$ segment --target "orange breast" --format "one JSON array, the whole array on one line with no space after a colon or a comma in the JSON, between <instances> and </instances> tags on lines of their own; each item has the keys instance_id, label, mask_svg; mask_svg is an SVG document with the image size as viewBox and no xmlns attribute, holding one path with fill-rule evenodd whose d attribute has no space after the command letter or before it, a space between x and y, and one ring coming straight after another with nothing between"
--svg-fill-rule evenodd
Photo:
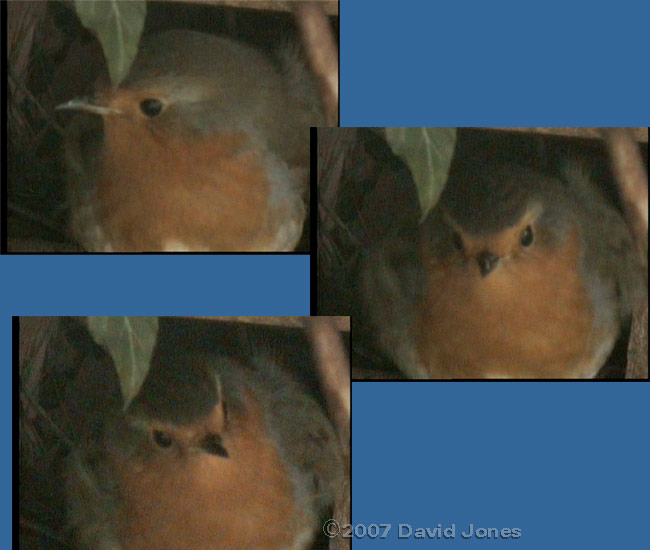
<instances>
[{"instance_id":1,"label":"orange breast","mask_svg":"<svg viewBox=\"0 0 650 550\"><path fill-rule=\"evenodd\" d=\"M596 343L593 331L593 305L579 275L579 238L576 231L572 231L564 244L553 251L538 248L533 256L521 261L517 258L507 259L486 277L481 277L477 270L467 265L452 265L441 263L425 251L424 260L428 272L424 299L412 334L421 360L433 377L579 377L592 375Z\"/></svg>"},{"instance_id":2,"label":"orange breast","mask_svg":"<svg viewBox=\"0 0 650 550\"><path fill-rule=\"evenodd\" d=\"M126 550L211 550L217 548L236 548L275 549L288 548L303 529L314 527L305 523L305 515L295 507L293 487L286 467L277 449L269 438L260 404L249 394L247 416L232 419L222 441L229 454L228 458L208 454L197 449L185 456L170 456L163 454L146 463L114 457L114 465L119 475L121 495L117 520L119 536Z\"/></svg>"},{"instance_id":3,"label":"orange breast","mask_svg":"<svg viewBox=\"0 0 650 550\"><path fill-rule=\"evenodd\" d=\"M158 250L177 246L195 250L232 251L263 250L273 238L269 233L269 182L262 156L250 148L246 136L240 133L205 139L167 134L156 135L147 129L145 122L110 116L105 119L105 143L96 184L100 220L115 251Z\"/></svg>"}]
</instances>

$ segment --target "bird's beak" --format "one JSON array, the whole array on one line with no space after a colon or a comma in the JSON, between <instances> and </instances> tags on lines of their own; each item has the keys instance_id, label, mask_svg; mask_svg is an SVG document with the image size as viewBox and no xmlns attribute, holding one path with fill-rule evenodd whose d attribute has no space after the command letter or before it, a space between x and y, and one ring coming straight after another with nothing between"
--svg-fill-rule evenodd
<instances>
[{"instance_id":1,"label":"bird's beak","mask_svg":"<svg viewBox=\"0 0 650 550\"><path fill-rule=\"evenodd\" d=\"M120 110L98 104L96 102L92 97L80 97L79 98L75 98L65 103L59 105L54 108L57 110L79 110L94 114L102 115L123 114Z\"/></svg>"}]
</instances>

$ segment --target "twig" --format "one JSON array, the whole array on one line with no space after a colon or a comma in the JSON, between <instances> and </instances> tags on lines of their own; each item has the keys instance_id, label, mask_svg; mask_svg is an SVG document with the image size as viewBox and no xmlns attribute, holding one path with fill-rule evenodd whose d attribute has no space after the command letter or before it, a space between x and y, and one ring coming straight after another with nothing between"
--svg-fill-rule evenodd
<instances>
[{"instance_id":1,"label":"twig","mask_svg":"<svg viewBox=\"0 0 650 550\"><path fill-rule=\"evenodd\" d=\"M640 259L645 270L647 284L648 223L648 178L643 166L638 146L628 128L602 128L602 133L608 147L614 173L622 199L627 220L633 233Z\"/></svg>"},{"instance_id":2,"label":"twig","mask_svg":"<svg viewBox=\"0 0 650 550\"><path fill-rule=\"evenodd\" d=\"M300 29L313 72L321 83L321 92L327 125L336 126L338 122L339 82L338 52L333 38L328 19L320 4L308 2L296 2L294 10L297 22Z\"/></svg>"},{"instance_id":3,"label":"twig","mask_svg":"<svg viewBox=\"0 0 650 550\"><path fill-rule=\"evenodd\" d=\"M630 339L628 347L628 358L627 363L626 378L631 379L648 379L648 356L647 352L648 332L648 307L646 303L643 311L639 312L634 315L630 335Z\"/></svg>"},{"instance_id":4,"label":"twig","mask_svg":"<svg viewBox=\"0 0 650 550\"><path fill-rule=\"evenodd\" d=\"M309 317L308 320L312 341L325 395L333 418L342 441L347 442L349 438L350 408L350 376L348 355L344 349L334 321L328 317Z\"/></svg>"},{"instance_id":5,"label":"twig","mask_svg":"<svg viewBox=\"0 0 650 550\"><path fill-rule=\"evenodd\" d=\"M644 269L646 287L648 281L647 264L648 242L648 188L647 175L643 167L638 145L634 140L631 130L627 128L603 128L601 131L609 150L613 170L622 200L627 221L633 234L639 258ZM643 312L638 309L634 312L630 338L628 345L628 356L626 372L626 378L648 378L647 343L647 304Z\"/></svg>"},{"instance_id":6,"label":"twig","mask_svg":"<svg viewBox=\"0 0 650 550\"><path fill-rule=\"evenodd\" d=\"M334 509L334 519L341 525L350 524L350 374L348 354L344 349L340 336L336 329L334 318L328 317L311 317L307 318L325 396L338 432L345 471L342 484L338 492ZM350 539L337 536L330 540L330 550L342 550L350 547Z\"/></svg>"}]
</instances>

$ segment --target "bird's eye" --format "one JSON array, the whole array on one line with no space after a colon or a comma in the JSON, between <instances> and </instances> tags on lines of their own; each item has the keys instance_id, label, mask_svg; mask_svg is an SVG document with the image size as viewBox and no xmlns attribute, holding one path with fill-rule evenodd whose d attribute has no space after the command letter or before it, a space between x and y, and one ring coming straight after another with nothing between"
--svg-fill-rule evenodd
<instances>
[{"instance_id":1,"label":"bird's eye","mask_svg":"<svg viewBox=\"0 0 650 550\"><path fill-rule=\"evenodd\" d=\"M169 448L173 444L173 440L171 436L167 433L159 430L154 430L153 434L153 438L155 442L159 447L164 448Z\"/></svg>"},{"instance_id":2,"label":"bird's eye","mask_svg":"<svg viewBox=\"0 0 650 550\"><path fill-rule=\"evenodd\" d=\"M146 99L140 102L140 109L143 114L148 117L152 118L158 115L162 111L163 107L163 103L159 100L154 98L149 98L151 99Z\"/></svg>"},{"instance_id":3,"label":"bird's eye","mask_svg":"<svg viewBox=\"0 0 650 550\"><path fill-rule=\"evenodd\" d=\"M452 236L452 242L455 249L459 251L462 251L464 247L463 248L463 243L462 238L458 232L457 231L453 231Z\"/></svg>"},{"instance_id":4,"label":"bird's eye","mask_svg":"<svg viewBox=\"0 0 650 550\"><path fill-rule=\"evenodd\" d=\"M534 238L533 231L530 225L527 225L520 237L520 244L524 247L529 247L533 242Z\"/></svg>"},{"instance_id":5,"label":"bird's eye","mask_svg":"<svg viewBox=\"0 0 650 550\"><path fill-rule=\"evenodd\" d=\"M209 434L201 441L201 446L207 453L217 455L228 459L229 455L223 444L220 436L216 434Z\"/></svg>"}]
</instances>

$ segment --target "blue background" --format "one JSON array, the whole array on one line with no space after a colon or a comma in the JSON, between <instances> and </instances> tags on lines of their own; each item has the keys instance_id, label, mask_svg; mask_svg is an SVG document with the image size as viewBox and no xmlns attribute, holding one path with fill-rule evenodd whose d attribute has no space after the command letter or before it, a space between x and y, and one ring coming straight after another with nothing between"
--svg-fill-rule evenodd
<instances>
[{"instance_id":1,"label":"blue background","mask_svg":"<svg viewBox=\"0 0 650 550\"><path fill-rule=\"evenodd\" d=\"M345 126L644 126L648 126L648 93L649 85L647 28L650 4L637 0L604 1L549 0L530 2L518 0L341 0L341 123Z\"/></svg>"},{"instance_id":2,"label":"blue background","mask_svg":"<svg viewBox=\"0 0 650 550\"><path fill-rule=\"evenodd\" d=\"M2 309L8 314L21 315L309 315L309 256L301 255L217 256L205 255L108 255L37 256L0 256L0 269L3 285ZM6 342L10 343L10 330L6 335Z\"/></svg>"},{"instance_id":3,"label":"blue background","mask_svg":"<svg viewBox=\"0 0 650 550\"><path fill-rule=\"evenodd\" d=\"M648 383L586 382L415 382L353 383L352 392L352 524L393 523L388 539L354 539L354 549L370 547L441 548L462 547L540 549L638 549L647 547L648 496L650 492L648 420ZM456 523L456 539L397 539L398 523L434 528L440 523L443 528ZM469 526L522 528L521 538L495 540L463 539L459 534Z\"/></svg>"}]
</instances>

